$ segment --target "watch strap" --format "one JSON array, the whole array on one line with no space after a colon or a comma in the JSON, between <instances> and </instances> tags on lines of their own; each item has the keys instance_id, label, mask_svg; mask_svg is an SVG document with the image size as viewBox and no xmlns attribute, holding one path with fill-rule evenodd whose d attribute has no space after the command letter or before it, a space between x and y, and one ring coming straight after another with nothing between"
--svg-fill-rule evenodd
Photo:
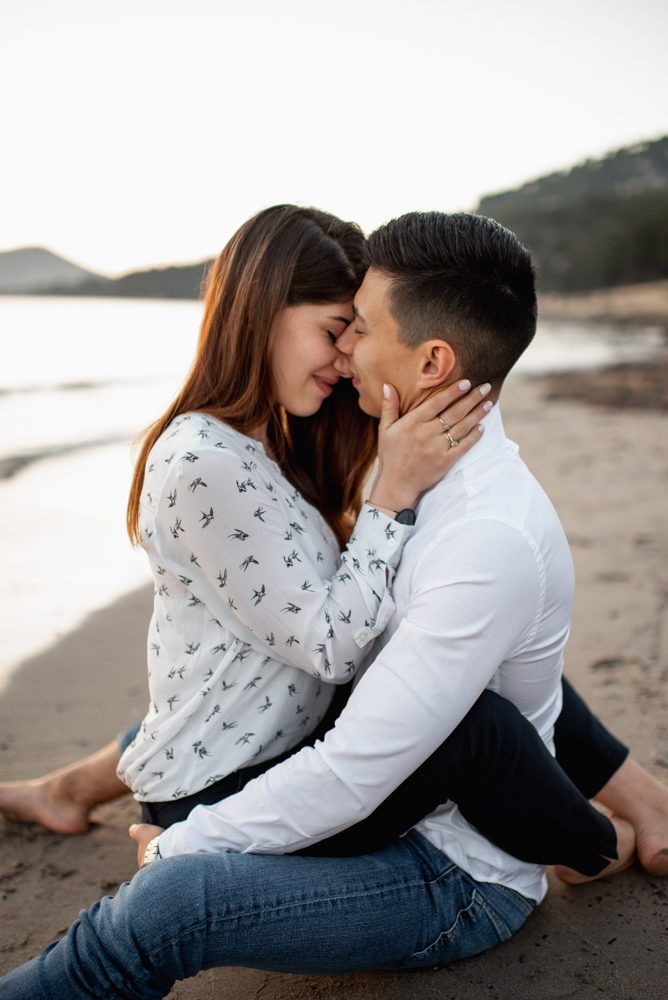
<instances>
[{"instance_id":1,"label":"watch strap","mask_svg":"<svg viewBox=\"0 0 668 1000\"><path fill-rule=\"evenodd\" d=\"M142 863L142 868L152 863L161 858L159 846L159 836L155 837L148 843Z\"/></svg>"}]
</instances>

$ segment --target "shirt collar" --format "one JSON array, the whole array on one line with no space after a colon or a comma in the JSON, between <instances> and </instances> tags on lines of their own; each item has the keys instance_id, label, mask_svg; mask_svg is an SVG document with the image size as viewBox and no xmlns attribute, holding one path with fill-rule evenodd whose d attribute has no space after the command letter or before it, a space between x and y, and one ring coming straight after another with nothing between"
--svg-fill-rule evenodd
<instances>
[{"instance_id":1,"label":"shirt collar","mask_svg":"<svg viewBox=\"0 0 668 1000\"><path fill-rule=\"evenodd\" d=\"M485 429L482 438L467 452L458 460L444 476L442 481L446 481L458 474L463 472L465 476L468 476L470 468L504 445L507 440L498 402L496 403L490 412L481 421Z\"/></svg>"}]
</instances>

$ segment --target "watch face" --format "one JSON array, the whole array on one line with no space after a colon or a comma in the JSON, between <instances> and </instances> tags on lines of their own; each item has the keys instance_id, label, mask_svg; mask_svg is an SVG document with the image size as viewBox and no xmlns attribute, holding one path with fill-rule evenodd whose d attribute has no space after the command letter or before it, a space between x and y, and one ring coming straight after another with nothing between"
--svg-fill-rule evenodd
<instances>
[{"instance_id":1,"label":"watch face","mask_svg":"<svg viewBox=\"0 0 668 1000\"><path fill-rule=\"evenodd\" d=\"M406 508L398 513L395 520L399 523L409 525L414 525L416 521L416 514L412 509Z\"/></svg>"}]
</instances>

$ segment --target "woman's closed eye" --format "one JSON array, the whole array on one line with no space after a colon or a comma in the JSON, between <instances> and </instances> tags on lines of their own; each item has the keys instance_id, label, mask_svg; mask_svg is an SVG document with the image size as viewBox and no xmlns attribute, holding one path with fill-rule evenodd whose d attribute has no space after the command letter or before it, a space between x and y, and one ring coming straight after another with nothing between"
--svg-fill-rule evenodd
<instances>
[{"instance_id":1,"label":"woman's closed eye","mask_svg":"<svg viewBox=\"0 0 668 1000\"><path fill-rule=\"evenodd\" d=\"M334 334L331 330L327 329L326 332L331 339L333 343L336 343L338 338L336 334Z\"/></svg>"}]
</instances>

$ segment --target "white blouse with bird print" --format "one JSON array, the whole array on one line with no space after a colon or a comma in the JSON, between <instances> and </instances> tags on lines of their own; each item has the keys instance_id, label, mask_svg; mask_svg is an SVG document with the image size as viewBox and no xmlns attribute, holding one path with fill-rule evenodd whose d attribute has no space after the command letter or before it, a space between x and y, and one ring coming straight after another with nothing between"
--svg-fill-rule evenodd
<instances>
[{"instance_id":1,"label":"white blouse with bird print","mask_svg":"<svg viewBox=\"0 0 668 1000\"><path fill-rule=\"evenodd\" d=\"M140 528L155 582L155 602L148 640L150 706L138 734L121 758L117 773L141 801L166 801L195 793L238 769L276 757L310 735L324 715L334 694L332 685L348 682L364 658L363 648L384 629L395 607L390 589L403 546L412 531L365 504L343 555L325 519L288 481L260 443L209 417L195 412L175 419L154 445L148 459L140 511Z\"/></svg>"}]
</instances>

